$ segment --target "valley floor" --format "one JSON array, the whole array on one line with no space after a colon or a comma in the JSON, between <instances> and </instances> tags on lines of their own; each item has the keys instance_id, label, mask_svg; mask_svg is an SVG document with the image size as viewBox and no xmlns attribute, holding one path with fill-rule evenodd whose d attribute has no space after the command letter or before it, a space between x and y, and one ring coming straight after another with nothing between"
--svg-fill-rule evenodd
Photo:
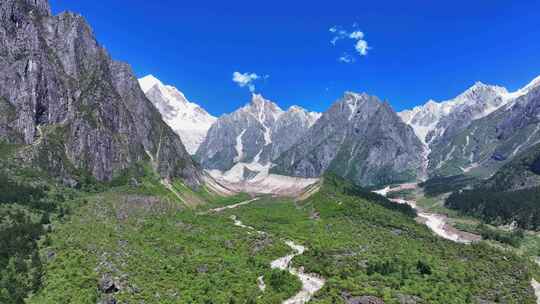
<instances>
[{"instance_id":1,"label":"valley floor","mask_svg":"<svg viewBox=\"0 0 540 304\"><path fill-rule=\"evenodd\" d=\"M174 303L305 303L309 297L311 303L358 303L359 299L377 299L386 303L482 303L486 301L508 303L537 303L530 283L532 274L523 257L482 244L462 245L439 238L405 212L373 197L336 178L327 177L319 192L302 201L270 197L260 197L254 200L241 196L210 201L193 209L185 207L173 200L124 188L83 196L68 204L74 206L68 218L54 220L48 243L41 246L41 254L46 260L42 288L28 299L27 303L114 303ZM180 194L188 191L174 184Z\"/></svg>"},{"instance_id":2,"label":"valley floor","mask_svg":"<svg viewBox=\"0 0 540 304\"><path fill-rule=\"evenodd\" d=\"M444 206L444 201L447 195L439 195L432 197L425 195L417 184L403 184L392 187L388 187L374 192L386 196L394 196L390 200L396 203L409 205L415 209L418 213L417 221L424 224L432 230L438 236L458 243L469 244L482 241L483 237L479 234L485 234L485 229L492 231L491 235L485 236L484 242L494 247L512 251L533 261L540 266L540 235L534 231L524 231L522 236L511 243L509 241L514 239L496 237L499 236L509 236L516 235L515 227L497 227L485 224L475 218L465 216ZM531 282L537 301L540 304L540 284L534 277Z\"/></svg>"}]
</instances>

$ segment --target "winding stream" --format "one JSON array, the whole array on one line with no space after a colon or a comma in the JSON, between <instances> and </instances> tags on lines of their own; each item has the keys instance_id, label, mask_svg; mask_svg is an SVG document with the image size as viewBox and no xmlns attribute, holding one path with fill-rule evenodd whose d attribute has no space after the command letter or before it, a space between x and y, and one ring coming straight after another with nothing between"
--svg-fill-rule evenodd
<instances>
[{"instance_id":1,"label":"winding stream","mask_svg":"<svg viewBox=\"0 0 540 304\"><path fill-rule=\"evenodd\" d=\"M459 230L451 225L447 216L442 214L427 212L418 206L414 200L407 200L400 198L395 199L390 199L390 201L400 204L407 204L417 211L417 221L424 224L435 234L443 238L457 243L468 244L482 240L480 236ZM401 191L402 190L409 190L414 189L418 186L415 184L403 184L392 188L388 187L374 192L386 197L388 193Z\"/></svg>"},{"instance_id":2,"label":"winding stream","mask_svg":"<svg viewBox=\"0 0 540 304\"><path fill-rule=\"evenodd\" d=\"M284 242L293 250L292 254L285 256L274 261L270 264L272 269L278 269L286 271L299 278L302 284L302 289L293 297L284 301L283 304L301 304L309 302L313 295L323 287L325 283L325 279L315 274L309 274L304 272L303 268L298 269L291 267L291 262L293 258L304 253L306 248L291 241Z\"/></svg>"},{"instance_id":3,"label":"winding stream","mask_svg":"<svg viewBox=\"0 0 540 304\"><path fill-rule=\"evenodd\" d=\"M303 267L298 269L291 266L291 264L294 257L301 255L308 249L289 240L288 240L284 243L291 248L293 252L290 254L272 261L270 265L272 269L278 269L286 271L295 276L300 280L302 287L298 293L292 297L282 302L284 304L304 304L309 302L316 292L318 292L325 285L325 279L316 274L305 273ZM266 234L266 232L257 230L253 227L243 224L234 214L230 217L235 226L250 230L259 234ZM255 202L258 199L249 200L249 201L210 210L213 212L221 212L225 210L232 209ZM266 289L266 285L264 281L264 277L260 276L257 280L258 287L264 293Z\"/></svg>"}]
</instances>

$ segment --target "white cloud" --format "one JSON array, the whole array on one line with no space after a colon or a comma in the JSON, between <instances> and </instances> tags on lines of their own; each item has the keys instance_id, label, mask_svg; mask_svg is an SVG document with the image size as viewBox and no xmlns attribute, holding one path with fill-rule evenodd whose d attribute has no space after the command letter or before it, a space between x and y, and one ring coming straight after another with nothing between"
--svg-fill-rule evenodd
<instances>
[{"instance_id":1,"label":"white cloud","mask_svg":"<svg viewBox=\"0 0 540 304\"><path fill-rule=\"evenodd\" d=\"M330 41L332 45L336 46L337 42L344 39L350 39L355 41L354 48L359 56L366 56L370 48L367 41L364 39L365 35L363 31L355 30L350 32L345 30L339 26L332 26L329 30L333 35L332 41ZM354 57L346 53L337 59L339 61L345 63L351 63L355 61ZM358 27L358 23L354 23L353 26L354 30Z\"/></svg>"},{"instance_id":2,"label":"white cloud","mask_svg":"<svg viewBox=\"0 0 540 304\"><path fill-rule=\"evenodd\" d=\"M364 33L361 31L355 31L349 34L349 38L357 40L360 40L364 38Z\"/></svg>"},{"instance_id":3,"label":"white cloud","mask_svg":"<svg viewBox=\"0 0 540 304\"><path fill-rule=\"evenodd\" d=\"M255 92L255 87L254 82L262 77L254 73L245 73L235 72L234 71L232 80L236 83L241 87L248 87L250 91L251 92ZM270 76L266 75L262 78L266 79Z\"/></svg>"},{"instance_id":4,"label":"white cloud","mask_svg":"<svg viewBox=\"0 0 540 304\"><path fill-rule=\"evenodd\" d=\"M369 53L368 52L369 49L367 41L363 40L358 40L355 46L355 48L360 55L365 56Z\"/></svg>"}]
</instances>

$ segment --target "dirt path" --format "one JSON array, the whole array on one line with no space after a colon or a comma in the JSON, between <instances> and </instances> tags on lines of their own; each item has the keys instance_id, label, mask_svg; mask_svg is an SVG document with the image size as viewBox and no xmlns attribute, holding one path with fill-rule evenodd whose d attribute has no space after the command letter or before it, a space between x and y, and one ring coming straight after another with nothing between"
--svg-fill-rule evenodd
<instances>
[{"instance_id":1,"label":"dirt path","mask_svg":"<svg viewBox=\"0 0 540 304\"><path fill-rule=\"evenodd\" d=\"M218 213L222 212L226 210L234 209L242 206L250 204L258 200L259 200L259 198L255 198L253 199L235 204L222 207L216 208L209 210L209 213Z\"/></svg>"}]
</instances>

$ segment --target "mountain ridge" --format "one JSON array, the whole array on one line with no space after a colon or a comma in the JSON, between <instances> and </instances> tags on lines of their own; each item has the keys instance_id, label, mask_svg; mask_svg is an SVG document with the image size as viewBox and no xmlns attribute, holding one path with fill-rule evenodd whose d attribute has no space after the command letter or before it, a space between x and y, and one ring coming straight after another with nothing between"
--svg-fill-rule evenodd
<instances>
[{"instance_id":1,"label":"mountain ridge","mask_svg":"<svg viewBox=\"0 0 540 304\"><path fill-rule=\"evenodd\" d=\"M298 106L292 106L285 112L275 103L258 94L253 94L250 102L232 113L222 115L211 127L205 140L197 152L197 157L205 168L211 170L227 171L239 163L256 163L259 170L268 169L272 160L290 145L318 119L319 115L308 111Z\"/></svg>"},{"instance_id":2,"label":"mountain ridge","mask_svg":"<svg viewBox=\"0 0 540 304\"><path fill-rule=\"evenodd\" d=\"M347 91L342 98L334 103L321 117L309 131L289 150L282 154L277 161L277 165L272 172L295 176L310 177L320 176L328 170L341 176L346 177L361 185L376 185L400 181L409 181L417 176L422 163L422 145L410 127L403 123L388 103L366 93L358 94Z\"/></svg>"},{"instance_id":3,"label":"mountain ridge","mask_svg":"<svg viewBox=\"0 0 540 304\"><path fill-rule=\"evenodd\" d=\"M506 126L520 124L521 118L527 116L518 110L520 102L535 92L540 85L540 77L537 77L524 87L510 93L503 87L488 85L478 82L473 86L453 99L439 103L430 100L426 104L398 113L403 121L412 126L416 134L423 142L429 152L429 163L428 170L431 175L450 175L464 173L486 167L492 167L491 171L500 166L496 161L490 161L490 158L497 159L501 158L496 154L505 154L504 159L514 157L516 153L497 152L498 140L491 140L492 137L508 137L512 134L522 133L517 129L506 127L505 135L500 133L504 126L503 121L506 121ZM533 138L521 134L521 139L517 139L523 145ZM514 117L513 122L509 122L505 116ZM536 133L534 128L529 131ZM478 147L478 142L483 142Z\"/></svg>"},{"instance_id":4,"label":"mountain ridge","mask_svg":"<svg viewBox=\"0 0 540 304\"><path fill-rule=\"evenodd\" d=\"M26 146L18 152L18 157L23 163L35 165L69 185L76 185L88 175L99 181L110 181L123 171L141 161L150 161L158 174L165 179L182 178L192 187L201 183L200 169L192 161L179 138L162 120L158 112L146 98L141 90L130 66L125 63L114 61L96 39L93 31L82 16L67 12L52 17L48 2L43 0L7 0L0 3L0 53L4 54L0 63L2 74L0 78L0 103L10 111L0 114L0 138Z\"/></svg>"}]
</instances>

